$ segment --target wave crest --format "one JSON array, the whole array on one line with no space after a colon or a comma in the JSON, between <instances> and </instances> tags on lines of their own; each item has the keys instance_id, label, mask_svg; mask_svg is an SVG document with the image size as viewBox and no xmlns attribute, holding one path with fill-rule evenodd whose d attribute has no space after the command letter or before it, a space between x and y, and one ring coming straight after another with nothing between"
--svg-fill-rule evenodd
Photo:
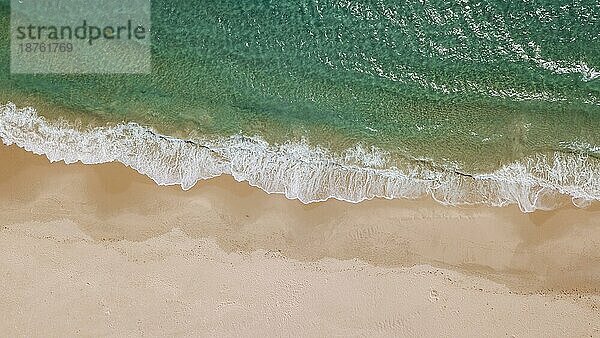
<instances>
[{"instance_id":1,"label":"wave crest","mask_svg":"<svg viewBox=\"0 0 600 338\"><path fill-rule=\"evenodd\" d=\"M551 156L540 155L507 165L492 173L472 175L450 170L436 170L419 161L402 168L386 168L385 154L373 148L368 151L358 145L338 157L325 149L301 142L272 145L257 137L234 136L213 140L183 140L159 134L148 128L134 123L80 130L65 122L49 122L32 108L19 109L12 103L0 106L0 137L6 145L14 144L31 152L45 156L53 162L96 164L117 161L151 178L159 185L179 185L184 189L191 189L198 181L226 174L232 175L237 181L245 181L270 193L280 193L291 199L297 199L305 203L321 201L331 198L352 202L375 198L419 198L428 195L441 203L450 205L481 204L496 206L518 204L523 212L555 208L560 195L569 195L576 206L585 207L592 201L600 200L600 168L585 154L576 155L556 152Z\"/></svg>"}]
</instances>

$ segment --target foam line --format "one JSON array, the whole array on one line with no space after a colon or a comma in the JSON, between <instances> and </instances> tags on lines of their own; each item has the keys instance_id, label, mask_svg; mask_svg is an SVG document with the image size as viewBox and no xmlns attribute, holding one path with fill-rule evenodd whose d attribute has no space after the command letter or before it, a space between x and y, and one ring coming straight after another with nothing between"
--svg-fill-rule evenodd
<instances>
[{"instance_id":1,"label":"foam line","mask_svg":"<svg viewBox=\"0 0 600 338\"><path fill-rule=\"evenodd\" d=\"M80 130L65 122L52 122L37 114L34 108L19 109L12 103L0 106L0 137L5 145L15 145L34 153L44 155L52 162L95 164L117 161L151 178L159 185L179 185L187 191L199 181L225 174L231 175L238 181L245 181L270 193L280 193L291 199L297 199L305 203L335 199L354 202L375 198L419 198L429 195L441 203L450 205L481 204L496 206L518 204L523 212L531 212L538 209L552 209L561 195L569 195L575 205L583 207L595 200L600 200L600 168L588 155L556 152L551 157L542 154L506 165L491 173L471 174L432 168L418 161L401 168L388 167L384 153L375 149L367 150L357 146L338 156L325 149L300 142L272 145L258 137L234 136L212 140L183 140L159 134L151 129L134 123Z\"/></svg>"}]
</instances>

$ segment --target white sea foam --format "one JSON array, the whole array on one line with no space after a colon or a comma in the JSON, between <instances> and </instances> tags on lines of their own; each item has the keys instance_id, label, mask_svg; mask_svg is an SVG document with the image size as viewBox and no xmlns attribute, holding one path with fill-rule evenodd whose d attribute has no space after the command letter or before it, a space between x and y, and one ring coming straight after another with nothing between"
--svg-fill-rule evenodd
<instances>
[{"instance_id":1,"label":"white sea foam","mask_svg":"<svg viewBox=\"0 0 600 338\"><path fill-rule=\"evenodd\" d=\"M270 193L280 193L291 199L297 199L306 203L334 198L351 202L358 202L376 197L389 198L417 198L429 195L441 203L453 205L470 204L486 204L496 206L518 204L524 212L553 208L559 195L569 195L577 206L585 206L591 201L600 200L600 170L587 156L556 153L550 157L541 155L505 166L492 173L473 175L458 172L454 169L440 170L419 161L401 168L386 167L385 153L373 148L354 147L341 155L335 155L328 150L301 142L272 145L257 137L234 136L215 140L196 139L192 142L158 134L151 129L133 123L80 130L64 122L51 122L38 115L33 108L17 109L13 103L0 106L0 137L7 146L13 144L32 152L46 155L50 161L79 162L90 164L118 161L151 178L159 185L179 185L184 189L190 189L197 181L229 173L238 181L245 181Z\"/></svg>"},{"instance_id":2,"label":"white sea foam","mask_svg":"<svg viewBox=\"0 0 600 338\"><path fill-rule=\"evenodd\" d=\"M595 146L589 143L581 141L575 141L571 142L560 142L560 145L564 147L566 149L577 152L582 152L593 155L598 156L600 156L600 146Z\"/></svg>"}]
</instances>

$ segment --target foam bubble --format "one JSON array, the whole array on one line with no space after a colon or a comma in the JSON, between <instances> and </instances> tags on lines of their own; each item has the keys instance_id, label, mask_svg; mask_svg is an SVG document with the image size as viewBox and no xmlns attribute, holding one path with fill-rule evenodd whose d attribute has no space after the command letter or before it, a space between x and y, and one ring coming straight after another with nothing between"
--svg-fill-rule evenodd
<instances>
[{"instance_id":1,"label":"foam bubble","mask_svg":"<svg viewBox=\"0 0 600 338\"><path fill-rule=\"evenodd\" d=\"M151 178L159 185L179 185L184 189L191 189L198 181L226 174L232 175L237 181L245 181L270 193L277 193L308 203L332 198L353 202L376 198L419 198L429 195L441 203L450 205L479 204L498 206L517 204L524 212L557 207L561 196L570 196L575 205L585 207L592 201L600 200L600 168L585 154L576 155L556 152L551 156L541 154L503 167L491 173L473 175L459 172L454 168L436 168L421 161L416 161L401 168L386 167L386 154L375 148L366 149L358 145L338 156L323 148L310 145L306 141L272 145L258 137L234 136L210 140L203 139L183 140L159 134L151 129L134 123L80 130L65 122L51 122L42 117L32 108L17 109L13 103L0 106L0 137L6 145L14 144L31 152L44 155L53 162L96 164L117 161Z\"/></svg>"}]
</instances>

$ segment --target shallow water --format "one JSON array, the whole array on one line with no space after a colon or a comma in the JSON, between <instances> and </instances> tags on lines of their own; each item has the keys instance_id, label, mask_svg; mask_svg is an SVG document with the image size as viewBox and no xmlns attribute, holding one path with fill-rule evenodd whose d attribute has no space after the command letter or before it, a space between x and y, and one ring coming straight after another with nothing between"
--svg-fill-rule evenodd
<instances>
[{"instance_id":1,"label":"shallow water","mask_svg":"<svg viewBox=\"0 0 600 338\"><path fill-rule=\"evenodd\" d=\"M191 185L198 179L226 172L268 190L308 202L332 197L354 201L375 197L417 197L429 193L444 203L520 204L525 211L552 206L556 194L572 195L578 205L600 197L600 52L600 5L594 1L455 1L200 1L152 1L153 72L149 75L12 75L8 71L8 28L1 31L0 101L14 102L17 106L4 106L1 133L4 142L29 146L56 159L85 160L90 163L118 159L154 177L157 183ZM31 135L51 136L44 131L20 130L36 123L14 122L17 115L35 120L39 114L53 121L59 116L68 120L93 120L96 125L135 122L141 126L134 133L125 125L111 130L114 137L91 142L57 127L48 129L60 134L53 142L79 143L59 154L60 146L33 145ZM157 150L153 139L142 138L136 152L154 149L140 159L131 160L133 138L145 134L145 126L153 128L152 135L163 134L194 140L193 150ZM0 8L1 25L8 26L9 8L3 1ZM177 158L196 158L182 175ZM37 107L36 115L16 109L28 106ZM198 149L208 149L212 160L198 154ZM71 153L75 148L82 152L94 148L92 155ZM124 144L114 148L99 141Z\"/></svg>"}]
</instances>

